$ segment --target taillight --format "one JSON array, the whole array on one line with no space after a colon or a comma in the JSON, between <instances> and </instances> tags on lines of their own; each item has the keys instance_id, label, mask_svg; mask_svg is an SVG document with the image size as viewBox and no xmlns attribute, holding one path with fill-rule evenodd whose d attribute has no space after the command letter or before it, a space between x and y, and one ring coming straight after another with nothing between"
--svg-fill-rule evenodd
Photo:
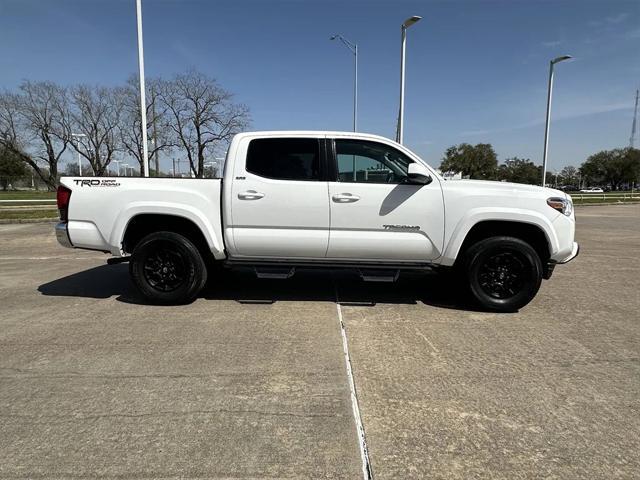
<instances>
[{"instance_id":1,"label":"taillight","mask_svg":"<svg viewBox=\"0 0 640 480\"><path fill-rule=\"evenodd\" d=\"M63 186L59 186L57 190L57 194L56 198L57 202L57 206L59 210L60 218L61 222L66 222L68 219L68 209L70 198L72 191L68 188Z\"/></svg>"}]
</instances>

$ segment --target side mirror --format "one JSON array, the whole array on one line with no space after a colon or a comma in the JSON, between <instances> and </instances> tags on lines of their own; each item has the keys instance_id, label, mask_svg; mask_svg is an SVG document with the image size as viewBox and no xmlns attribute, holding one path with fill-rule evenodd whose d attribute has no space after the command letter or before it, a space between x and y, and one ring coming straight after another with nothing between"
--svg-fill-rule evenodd
<instances>
[{"instance_id":1,"label":"side mirror","mask_svg":"<svg viewBox=\"0 0 640 480\"><path fill-rule=\"evenodd\" d=\"M408 179L410 184L426 185L431 183L432 179L427 168L421 164L415 163L411 163L408 167Z\"/></svg>"}]
</instances>

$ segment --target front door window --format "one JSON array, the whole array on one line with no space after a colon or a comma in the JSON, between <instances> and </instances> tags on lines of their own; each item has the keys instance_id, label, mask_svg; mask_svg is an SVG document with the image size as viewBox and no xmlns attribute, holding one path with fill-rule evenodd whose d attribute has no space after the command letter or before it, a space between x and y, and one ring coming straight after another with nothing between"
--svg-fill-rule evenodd
<instances>
[{"instance_id":1,"label":"front door window","mask_svg":"<svg viewBox=\"0 0 640 480\"><path fill-rule=\"evenodd\" d=\"M354 183L374 183L399 184L406 182L408 166L412 161L405 155L399 151L389 146L374 142L359 140L335 140L338 169L338 181Z\"/></svg>"}]
</instances>

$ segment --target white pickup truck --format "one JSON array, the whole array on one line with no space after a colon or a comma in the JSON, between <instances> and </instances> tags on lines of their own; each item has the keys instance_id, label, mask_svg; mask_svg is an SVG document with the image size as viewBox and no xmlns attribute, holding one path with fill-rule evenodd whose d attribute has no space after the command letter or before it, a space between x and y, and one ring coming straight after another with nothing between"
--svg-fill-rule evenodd
<instances>
[{"instance_id":1,"label":"white pickup truck","mask_svg":"<svg viewBox=\"0 0 640 480\"><path fill-rule=\"evenodd\" d=\"M57 195L61 221L56 227L57 239L66 247L103 251L130 263L131 277L144 296L156 303L180 303L193 301L207 281L209 264L252 267L259 277L288 278L299 268L357 269L364 280L393 281L401 271L415 269L447 269L461 275L471 294L484 308L510 312L525 306L536 294L543 278L549 278L556 264L566 263L578 255L578 245L574 242L575 220L571 198L561 191L534 186L486 181L446 181L410 150L383 137L356 133L291 131L242 133L234 137L228 150L223 179L131 178L62 178Z\"/></svg>"}]
</instances>

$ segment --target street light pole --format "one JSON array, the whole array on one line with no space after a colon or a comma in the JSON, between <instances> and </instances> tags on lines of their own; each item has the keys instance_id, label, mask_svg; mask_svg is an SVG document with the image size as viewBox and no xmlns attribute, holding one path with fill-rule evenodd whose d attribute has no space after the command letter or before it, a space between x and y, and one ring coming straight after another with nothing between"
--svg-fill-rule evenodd
<instances>
[{"instance_id":1,"label":"street light pole","mask_svg":"<svg viewBox=\"0 0 640 480\"><path fill-rule=\"evenodd\" d=\"M551 107L553 83L554 68L555 64L572 58L572 57L568 55L557 57L550 61L547 102L546 119L544 142L542 176L542 186L545 187L546 183L547 160L548 150L548 146L550 123Z\"/></svg>"},{"instance_id":2,"label":"street light pole","mask_svg":"<svg viewBox=\"0 0 640 480\"><path fill-rule=\"evenodd\" d=\"M141 116L142 141L143 151L143 169L145 178L149 176L148 148L147 131L146 104L145 88L144 65L143 39L142 22L142 11L141 0L136 0L137 26L138 51L139 69L140 96Z\"/></svg>"},{"instance_id":3,"label":"street light pole","mask_svg":"<svg viewBox=\"0 0 640 480\"><path fill-rule=\"evenodd\" d=\"M401 54L400 77L400 94L399 109L396 138L396 142L402 144L403 142L403 125L404 107L405 85L405 67L406 45L406 30L411 26L421 20L422 17L418 16L412 16L403 22L401 29Z\"/></svg>"},{"instance_id":4,"label":"street light pole","mask_svg":"<svg viewBox=\"0 0 640 480\"><path fill-rule=\"evenodd\" d=\"M354 83L353 90L354 88L353 99L353 131L356 132L357 130L357 114L358 92L358 45L353 43L349 41L340 34L337 34L330 37L330 41L331 40L339 39L354 55Z\"/></svg>"},{"instance_id":5,"label":"street light pole","mask_svg":"<svg viewBox=\"0 0 640 480\"><path fill-rule=\"evenodd\" d=\"M77 140L78 160L79 176L82 176L81 158L80 149L80 145L79 140ZM81 134L71 133L72 137L77 138L77 139L87 137L85 136L87 135L79 133Z\"/></svg>"}]
</instances>

